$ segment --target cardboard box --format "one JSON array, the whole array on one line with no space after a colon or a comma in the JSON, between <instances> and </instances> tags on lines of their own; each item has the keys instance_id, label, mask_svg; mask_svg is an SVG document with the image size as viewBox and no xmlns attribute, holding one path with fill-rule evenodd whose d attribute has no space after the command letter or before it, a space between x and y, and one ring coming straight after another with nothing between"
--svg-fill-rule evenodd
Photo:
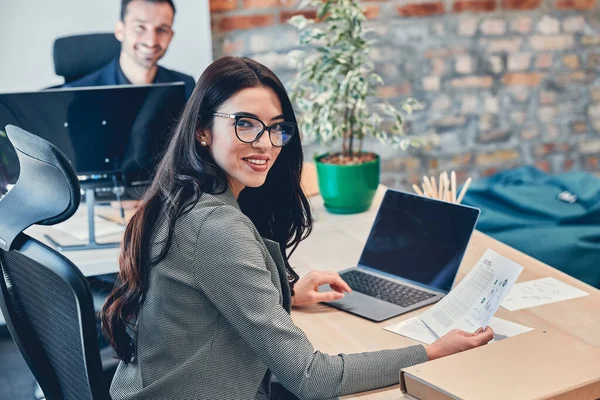
<instances>
[{"instance_id":1,"label":"cardboard box","mask_svg":"<svg viewBox=\"0 0 600 400\"><path fill-rule=\"evenodd\" d=\"M536 330L465 352L403 369L400 374L400 384L402 392L409 398L441 400L456 399L490 400L545 399L561 400L574 399L600 399L600 349L559 331L536 329Z\"/></svg>"}]
</instances>

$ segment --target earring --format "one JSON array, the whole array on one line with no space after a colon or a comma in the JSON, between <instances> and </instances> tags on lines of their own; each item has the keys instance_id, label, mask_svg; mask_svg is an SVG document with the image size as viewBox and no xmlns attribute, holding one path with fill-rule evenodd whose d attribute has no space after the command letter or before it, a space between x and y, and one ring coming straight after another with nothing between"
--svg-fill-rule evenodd
<instances>
[{"instance_id":1,"label":"earring","mask_svg":"<svg viewBox=\"0 0 600 400\"><path fill-rule=\"evenodd\" d=\"M207 142L206 141L202 141L200 142L201 146L206 147L207 146Z\"/></svg>"}]
</instances>

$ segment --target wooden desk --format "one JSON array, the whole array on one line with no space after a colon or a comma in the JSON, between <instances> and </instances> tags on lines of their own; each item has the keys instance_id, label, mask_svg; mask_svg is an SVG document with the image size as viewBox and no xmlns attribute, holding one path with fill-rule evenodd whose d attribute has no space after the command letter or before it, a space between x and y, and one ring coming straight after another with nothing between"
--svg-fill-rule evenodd
<instances>
[{"instance_id":1,"label":"wooden desk","mask_svg":"<svg viewBox=\"0 0 600 400\"><path fill-rule=\"evenodd\" d=\"M550 276L588 292L589 296L557 303L511 312L501 307L496 314L498 317L537 329L543 329L563 332L581 341L600 348L600 291L530 257L479 232L474 233L459 271L457 281L463 278L486 250L490 248L522 265L524 269L519 278L519 282ZM356 265L385 190L380 187L373 205L369 211L361 214L344 216L328 214L325 210L320 197L311 197L316 221L312 235L297 248L290 261L300 274L305 273L311 269L337 270ZM369 321L324 305L319 305L302 309L295 309L292 314L295 323L302 328L317 349L330 354L360 352L403 347L419 343L385 330L384 326L394 324L423 312L425 308L379 323ZM399 384L391 387L344 397L348 399L394 399L405 398L400 391ZM455 360L460 363L460 354Z\"/></svg>"},{"instance_id":2,"label":"wooden desk","mask_svg":"<svg viewBox=\"0 0 600 400\"><path fill-rule=\"evenodd\" d=\"M600 291L546 265L479 232L474 233L459 271L458 281L465 275L488 247L522 265L524 269L518 281L525 281L542 277L552 276L589 293L586 297L513 312L500 308L496 315L502 318L534 328L561 331L581 341L600 348ZM318 196L310 198L314 211L315 223L313 232L307 240L301 243L291 258L291 264L301 275L312 269L325 270L339 270L356 265L386 188L381 185L370 211L354 215L330 215L323 207L322 199ZM374 323L324 305L319 305L293 311L292 316L297 325L303 329L316 348L330 354L360 352L404 347L418 343L410 339L387 331L383 327L412 317L426 310L422 309L379 323ZM85 276L117 271L117 249L63 253L81 268ZM348 399L404 399L397 384L391 387L344 397ZM33 227L27 232L37 237L50 228L46 227Z\"/></svg>"}]
</instances>

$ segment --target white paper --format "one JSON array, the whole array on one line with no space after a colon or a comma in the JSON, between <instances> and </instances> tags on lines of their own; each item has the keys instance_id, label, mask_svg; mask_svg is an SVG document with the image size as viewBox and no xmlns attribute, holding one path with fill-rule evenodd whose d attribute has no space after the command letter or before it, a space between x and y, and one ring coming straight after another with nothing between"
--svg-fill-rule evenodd
<instances>
[{"instance_id":1,"label":"white paper","mask_svg":"<svg viewBox=\"0 0 600 400\"><path fill-rule=\"evenodd\" d=\"M527 332L534 330L534 328L529 327L525 326L506 320L496 317L492 317L489 325L492 329L494 333L494 337L493 342L498 341L521 334Z\"/></svg>"},{"instance_id":2,"label":"white paper","mask_svg":"<svg viewBox=\"0 0 600 400\"><path fill-rule=\"evenodd\" d=\"M421 320L420 316L415 316L415 317L408 319L396 324L384 327L384 329L426 344L430 344L438 339L437 335Z\"/></svg>"},{"instance_id":3,"label":"white paper","mask_svg":"<svg viewBox=\"0 0 600 400\"><path fill-rule=\"evenodd\" d=\"M421 319L440 337L454 329L460 329L472 333L478 329L487 326L506 295L522 271L523 267L492 250L488 249L463 280L439 302L421 315Z\"/></svg>"},{"instance_id":4,"label":"white paper","mask_svg":"<svg viewBox=\"0 0 600 400\"><path fill-rule=\"evenodd\" d=\"M384 329L423 343L428 344L435 342L438 338L436 334L421 320L420 315L390 326L384 327ZM497 317L493 317L489 325L494 332L494 341L498 341L524 333L533 330L532 328L517 324Z\"/></svg>"},{"instance_id":5,"label":"white paper","mask_svg":"<svg viewBox=\"0 0 600 400\"><path fill-rule=\"evenodd\" d=\"M552 277L543 278L519 283L514 285L502 303L502 307L512 311L571 299L586 296L588 293L560 281Z\"/></svg>"},{"instance_id":6,"label":"white paper","mask_svg":"<svg viewBox=\"0 0 600 400\"><path fill-rule=\"evenodd\" d=\"M65 221L51 227L72 236L78 239L86 241L88 240L88 220L87 216L76 215ZM96 216L95 215L94 222L94 233L97 239L105 236L120 234L124 233L125 227L123 226Z\"/></svg>"}]
</instances>

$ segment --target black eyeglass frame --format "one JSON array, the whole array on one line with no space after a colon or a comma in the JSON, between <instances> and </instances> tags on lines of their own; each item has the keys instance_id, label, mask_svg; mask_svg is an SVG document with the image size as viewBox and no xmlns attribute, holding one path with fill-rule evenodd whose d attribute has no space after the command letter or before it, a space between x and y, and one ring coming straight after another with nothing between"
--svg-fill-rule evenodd
<instances>
[{"instance_id":1,"label":"black eyeglass frame","mask_svg":"<svg viewBox=\"0 0 600 400\"><path fill-rule=\"evenodd\" d=\"M246 143L253 143L260 139L260 138L266 130L269 132L269 139L271 143L274 147L282 147L291 142L292 139L298 130L297 124L290 122L284 121L283 123L291 125L294 127L294 132L290 135L290 139L285 143L281 145L276 145L273 141L271 137L271 130L275 126L283 122L279 122L268 126L261 120L255 117L247 115L230 114L218 112L214 112L213 115L214 116L222 117L236 120L234 126L236 136L241 142ZM242 140L239 135L237 129L237 123L241 118L246 118L251 119L257 121L261 123L263 127L257 134L253 140L249 141Z\"/></svg>"}]
</instances>

